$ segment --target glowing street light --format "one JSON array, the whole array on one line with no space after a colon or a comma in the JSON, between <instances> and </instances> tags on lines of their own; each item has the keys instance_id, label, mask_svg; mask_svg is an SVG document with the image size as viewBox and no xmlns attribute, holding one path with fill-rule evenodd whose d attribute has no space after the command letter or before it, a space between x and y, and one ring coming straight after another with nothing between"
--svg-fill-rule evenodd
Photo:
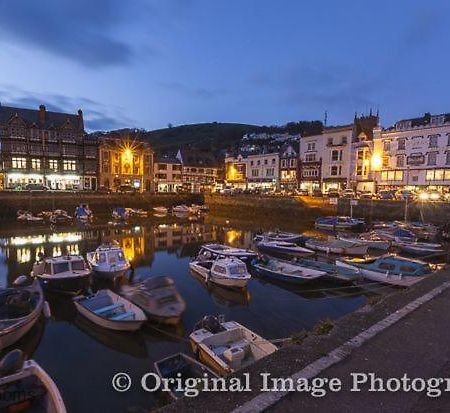
<instances>
[{"instance_id":1,"label":"glowing street light","mask_svg":"<svg viewBox=\"0 0 450 413\"><path fill-rule=\"evenodd\" d=\"M376 153L375 152L372 156L371 161L371 166L372 170L377 171L381 169L382 165L382 158L380 154Z\"/></svg>"}]
</instances>

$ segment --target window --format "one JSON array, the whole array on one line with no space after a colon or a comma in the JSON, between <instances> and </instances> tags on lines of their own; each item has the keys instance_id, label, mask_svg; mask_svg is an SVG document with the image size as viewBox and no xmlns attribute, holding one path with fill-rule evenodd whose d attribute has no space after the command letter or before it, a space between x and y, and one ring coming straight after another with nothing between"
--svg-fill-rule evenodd
<instances>
[{"instance_id":1,"label":"window","mask_svg":"<svg viewBox=\"0 0 450 413\"><path fill-rule=\"evenodd\" d=\"M437 157L437 153L435 152L430 152L428 155L428 160L427 164L430 165L436 165Z\"/></svg>"},{"instance_id":2,"label":"window","mask_svg":"<svg viewBox=\"0 0 450 413\"><path fill-rule=\"evenodd\" d=\"M52 159L50 159L49 162L49 169L53 171L58 171L58 160Z\"/></svg>"},{"instance_id":3,"label":"window","mask_svg":"<svg viewBox=\"0 0 450 413\"><path fill-rule=\"evenodd\" d=\"M429 135L429 148L437 148L438 146L438 136L440 135Z\"/></svg>"},{"instance_id":4,"label":"window","mask_svg":"<svg viewBox=\"0 0 450 413\"><path fill-rule=\"evenodd\" d=\"M254 161L252 160L251 159L250 165L253 166L254 165Z\"/></svg>"},{"instance_id":5,"label":"window","mask_svg":"<svg viewBox=\"0 0 450 413\"><path fill-rule=\"evenodd\" d=\"M338 168L337 166L333 166L331 167L331 171L330 175L335 176L339 175L338 174Z\"/></svg>"},{"instance_id":6,"label":"window","mask_svg":"<svg viewBox=\"0 0 450 413\"><path fill-rule=\"evenodd\" d=\"M15 169L22 169L26 168L26 158L17 158L13 157L12 160L12 168Z\"/></svg>"},{"instance_id":7,"label":"window","mask_svg":"<svg viewBox=\"0 0 450 413\"><path fill-rule=\"evenodd\" d=\"M274 158L272 158L272 165L276 164L276 159Z\"/></svg>"},{"instance_id":8,"label":"window","mask_svg":"<svg viewBox=\"0 0 450 413\"><path fill-rule=\"evenodd\" d=\"M450 165L450 151L446 153L446 164L449 165Z\"/></svg>"},{"instance_id":9,"label":"window","mask_svg":"<svg viewBox=\"0 0 450 413\"><path fill-rule=\"evenodd\" d=\"M266 158L264 161L265 166L266 165L268 164L268 160Z\"/></svg>"},{"instance_id":10,"label":"window","mask_svg":"<svg viewBox=\"0 0 450 413\"><path fill-rule=\"evenodd\" d=\"M347 138L348 137L344 136L342 138L342 144L345 145L347 144Z\"/></svg>"},{"instance_id":11,"label":"window","mask_svg":"<svg viewBox=\"0 0 450 413\"><path fill-rule=\"evenodd\" d=\"M41 161L42 160L38 159L33 158L31 161L32 169L35 170L40 170L41 168Z\"/></svg>"},{"instance_id":12,"label":"window","mask_svg":"<svg viewBox=\"0 0 450 413\"><path fill-rule=\"evenodd\" d=\"M383 144L383 151L388 152L390 151L390 141L384 141Z\"/></svg>"},{"instance_id":13,"label":"window","mask_svg":"<svg viewBox=\"0 0 450 413\"><path fill-rule=\"evenodd\" d=\"M434 170L427 170L426 173L426 180L434 180Z\"/></svg>"},{"instance_id":14,"label":"window","mask_svg":"<svg viewBox=\"0 0 450 413\"><path fill-rule=\"evenodd\" d=\"M257 162L257 165L260 165L261 163L261 161L259 159Z\"/></svg>"},{"instance_id":15,"label":"window","mask_svg":"<svg viewBox=\"0 0 450 413\"><path fill-rule=\"evenodd\" d=\"M398 139L397 145L398 143L398 148L396 149L401 150L405 150L406 144L406 139L404 138L400 138L402 139Z\"/></svg>"},{"instance_id":16,"label":"window","mask_svg":"<svg viewBox=\"0 0 450 413\"><path fill-rule=\"evenodd\" d=\"M316 161L316 154L314 153L312 154L306 154L305 158L305 162L312 162Z\"/></svg>"},{"instance_id":17,"label":"window","mask_svg":"<svg viewBox=\"0 0 450 413\"><path fill-rule=\"evenodd\" d=\"M161 163L159 164L158 165L158 169L161 170L167 170L167 164Z\"/></svg>"},{"instance_id":18,"label":"window","mask_svg":"<svg viewBox=\"0 0 450 413\"><path fill-rule=\"evenodd\" d=\"M396 162L396 166L399 167L404 167L404 163L405 159L404 155L399 155L398 157L397 155Z\"/></svg>"},{"instance_id":19,"label":"window","mask_svg":"<svg viewBox=\"0 0 450 413\"><path fill-rule=\"evenodd\" d=\"M307 147L307 151L315 151L316 149L315 147L316 143L314 142L308 142ZM450 138L449 139L450 141Z\"/></svg>"},{"instance_id":20,"label":"window","mask_svg":"<svg viewBox=\"0 0 450 413\"><path fill-rule=\"evenodd\" d=\"M259 175L259 170L257 169L253 169L252 172L252 177L258 177Z\"/></svg>"},{"instance_id":21,"label":"window","mask_svg":"<svg viewBox=\"0 0 450 413\"><path fill-rule=\"evenodd\" d=\"M342 150L333 150L331 153L331 160L334 161L338 161L342 160Z\"/></svg>"},{"instance_id":22,"label":"window","mask_svg":"<svg viewBox=\"0 0 450 413\"><path fill-rule=\"evenodd\" d=\"M385 155L384 157L383 155L382 162L382 166L385 168L389 167L390 161L390 157Z\"/></svg>"},{"instance_id":23,"label":"window","mask_svg":"<svg viewBox=\"0 0 450 413\"><path fill-rule=\"evenodd\" d=\"M274 168L268 168L266 171L266 175L267 177L271 177L274 176Z\"/></svg>"},{"instance_id":24,"label":"window","mask_svg":"<svg viewBox=\"0 0 450 413\"><path fill-rule=\"evenodd\" d=\"M333 138L328 138L328 140L327 144L330 146L334 145L333 144Z\"/></svg>"},{"instance_id":25,"label":"window","mask_svg":"<svg viewBox=\"0 0 450 413\"><path fill-rule=\"evenodd\" d=\"M76 169L76 161L70 160L64 160L63 163L63 169L66 171L75 171Z\"/></svg>"}]
</instances>

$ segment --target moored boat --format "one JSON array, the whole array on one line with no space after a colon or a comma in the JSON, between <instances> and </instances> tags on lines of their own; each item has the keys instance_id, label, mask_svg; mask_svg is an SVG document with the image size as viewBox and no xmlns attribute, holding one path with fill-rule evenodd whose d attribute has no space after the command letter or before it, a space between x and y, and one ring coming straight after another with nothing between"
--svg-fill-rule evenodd
<instances>
[{"instance_id":1,"label":"moored boat","mask_svg":"<svg viewBox=\"0 0 450 413\"><path fill-rule=\"evenodd\" d=\"M184 214L188 214L192 212L190 207L186 206L188 205L181 204L183 205L178 205L173 207L172 210L173 213Z\"/></svg>"},{"instance_id":2,"label":"moored boat","mask_svg":"<svg viewBox=\"0 0 450 413\"><path fill-rule=\"evenodd\" d=\"M210 328L206 325L194 330L189 336L193 350L198 356L199 360L210 367L219 375L226 375L249 366L258 360L277 351L277 347L269 341L265 339L249 329L234 321L226 323L217 320L214 328Z\"/></svg>"},{"instance_id":3,"label":"moored boat","mask_svg":"<svg viewBox=\"0 0 450 413\"><path fill-rule=\"evenodd\" d=\"M243 261L247 262L257 256L256 252L250 250L231 247L231 246L220 244L204 244L201 248L197 258L201 260L204 259L209 260L214 259L220 257L233 257L238 258Z\"/></svg>"},{"instance_id":4,"label":"moored boat","mask_svg":"<svg viewBox=\"0 0 450 413\"><path fill-rule=\"evenodd\" d=\"M371 236L367 233L361 235L358 237L345 237L341 235L338 235L338 239L351 242L357 245L366 245L370 249L374 249L378 250L387 251L391 246L391 242L387 240L383 240L375 236L376 235Z\"/></svg>"},{"instance_id":5,"label":"moored boat","mask_svg":"<svg viewBox=\"0 0 450 413\"><path fill-rule=\"evenodd\" d=\"M174 325L179 323L186 308L186 303L177 290L173 279L166 276L150 277L135 286L124 286L121 292L124 296L143 310L149 319L163 324Z\"/></svg>"},{"instance_id":6,"label":"moored boat","mask_svg":"<svg viewBox=\"0 0 450 413\"><path fill-rule=\"evenodd\" d=\"M360 272L358 270L349 268L345 268L332 263L322 261L303 258L295 259L295 263L304 267L316 269L324 272L327 274L326 277L335 280L350 282L355 281L361 278Z\"/></svg>"},{"instance_id":7,"label":"moored boat","mask_svg":"<svg viewBox=\"0 0 450 413\"><path fill-rule=\"evenodd\" d=\"M66 294L77 295L87 287L89 283L89 277L91 270L82 256L78 255L68 255L62 256L44 258L33 265L33 269L31 275L38 278L44 288L52 291Z\"/></svg>"},{"instance_id":8,"label":"moored boat","mask_svg":"<svg viewBox=\"0 0 450 413\"><path fill-rule=\"evenodd\" d=\"M87 260L95 274L101 277L109 278L113 278L124 275L130 268L130 263L125 256L122 247L120 247L118 243L107 243L99 246L95 251L86 253Z\"/></svg>"},{"instance_id":9,"label":"moored boat","mask_svg":"<svg viewBox=\"0 0 450 413\"><path fill-rule=\"evenodd\" d=\"M154 207L153 210L155 214L166 215L168 212L168 208L161 206L157 207Z\"/></svg>"},{"instance_id":10,"label":"moored boat","mask_svg":"<svg viewBox=\"0 0 450 413\"><path fill-rule=\"evenodd\" d=\"M112 218L116 221L122 221L122 222L126 221L129 217L129 210L128 212L127 208L121 207L117 207L113 209L112 214Z\"/></svg>"},{"instance_id":11,"label":"moored boat","mask_svg":"<svg viewBox=\"0 0 450 413\"><path fill-rule=\"evenodd\" d=\"M368 245L360 244L350 241L342 239L323 240L312 238L305 242L305 246L311 250L329 253L344 255L366 255L368 250Z\"/></svg>"},{"instance_id":12,"label":"moored boat","mask_svg":"<svg viewBox=\"0 0 450 413\"><path fill-rule=\"evenodd\" d=\"M244 288L247 284L251 277L247 270L246 264L242 261L233 257L227 257L225 258L218 258L215 260L194 260L189 265L191 270L194 271L204 278L208 283L209 281L224 287L235 288Z\"/></svg>"},{"instance_id":13,"label":"moored boat","mask_svg":"<svg viewBox=\"0 0 450 413\"><path fill-rule=\"evenodd\" d=\"M409 242L402 241L398 242L394 242L394 245L402 251L411 255L420 256L424 256L436 254L443 254L445 251L441 244L433 243L413 242Z\"/></svg>"},{"instance_id":14,"label":"moored boat","mask_svg":"<svg viewBox=\"0 0 450 413\"><path fill-rule=\"evenodd\" d=\"M92 212L86 204L80 204L75 210L75 217L78 223L83 224L87 224L93 221L93 216Z\"/></svg>"},{"instance_id":15,"label":"moored boat","mask_svg":"<svg viewBox=\"0 0 450 413\"><path fill-rule=\"evenodd\" d=\"M337 260L336 265L348 268L359 270L362 276L369 280L399 286L410 286L420 281L431 274L433 274L429 264L421 261L409 259L392 255L382 256L382 257L367 259L355 259Z\"/></svg>"},{"instance_id":16,"label":"moored boat","mask_svg":"<svg viewBox=\"0 0 450 413\"><path fill-rule=\"evenodd\" d=\"M183 353L178 353L157 361L154 364L155 371L163 379L168 379L169 385L169 394L172 399L176 400L184 396L185 390L183 386L177 386L174 379L179 380L184 384L187 379L196 379L213 378L218 377L211 369Z\"/></svg>"},{"instance_id":17,"label":"moored boat","mask_svg":"<svg viewBox=\"0 0 450 413\"><path fill-rule=\"evenodd\" d=\"M326 272L308 267L304 267L300 264L288 262L271 258L262 257L262 258L252 261L252 267L257 274L276 280L295 284L299 284L316 280L326 275Z\"/></svg>"},{"instance_id":18,"label":"moored boat","mask_svg":"<svg viewBox=\"0 0 450 413\"><path fill-rule=\"evenodd\" d=\"M316 219L315 223L315 227L319 229L334 230L359 230L365 227L365 220L359 219L343 216L331 216L329 217L320 217Z\"/></svg>"},{"instance_id":19,"label":"moored boat","mask_svg":"<svg viewBox=\"0 0 450 413\"><path fill-rule=\"evenodd\" d=\"M21 350L16 349L5 355L0 362L0 387L2 395L7 397L0 397L0 411L5 412L23 412L66 413L65 405L60 393L56 385L52 379L38 363L33 360L24 361L24 356Z\"/></svg>"},{"instance_id":20,"label":"moored boat","mask_svg":"<svg viewBox=\"0 0 450 413\"><path fill-rule=\"evenodd\" d=\"M315 253L310 249L301 247L296 244L291 242L279 241L266 241L264 240L257 243L257 247L259 251L270 254L271 253L281 254L295 257L299 257L311 255Z\"/></svg>"},{"instance_id":21,"label":"moored boat","mask_svg":"<svg viewBox=\"0 0 450 413\"><path fill-rule=\"evenodd\" d=\"M270 231L255 235L255 241L261 241L265 240L270 241L281 241L294 243L298 243L306 241L309 237L304 236L303 234L299 234L281 231Z\"/></svg>"},{"instance_id":22,"label":"moored boat","mask_svg":"<svg viewBox=\"0 0 450 413\"><path fill-rule=\"evenodd\" d=\"M14 283L12 288L8 288L0 291L0 351L12 345L22 338L37 322L44 308L45 301L43 292L38 280L32 280L28 277L20 276Z\"/></svg>"},{"instance_id":23,"label":"moored boat","mask_svg":"<svg viewBox=\"0 0 450 413\"><path fill-rule=\"evenodd\" d=\"M109 290L100 290L96 293L89 296L78 296L73 299L75 305L79 313L94 323L104 328L121 331L137 331L147 320L147 318L142 310L136 305L119 295Z\"/></svg>"},{"instance_id":24,"label":"moored boat","mask_svg":"<svg viewBox=\"0 0 450 413\"><path fill-rule=\"evenodd\" d=\"M42 217L37 216L33 215L30 211L20 210L18 211L17 212L17 221L19 222L28 224L33 225L39 225L44 223L44 218Z\"/></svg>"},{"instance_id":25,"label":"moored boat","mask_svg":"<svg viewBox=\"0 0 450 413\"><path fill-rule=\"evenodd\" d=\"M72 223L73 219L65 210L57 209L53 211L49 217L49 222L53 225L68 225Z\"/></svg>"}]
</instances>

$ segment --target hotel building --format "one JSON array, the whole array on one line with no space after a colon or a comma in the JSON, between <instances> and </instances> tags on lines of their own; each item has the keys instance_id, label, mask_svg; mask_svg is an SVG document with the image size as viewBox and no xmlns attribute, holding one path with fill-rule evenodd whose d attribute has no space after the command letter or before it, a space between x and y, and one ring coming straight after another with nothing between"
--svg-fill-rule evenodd
<instances>
[{"instance_id":1,"label":"hotel building","mask_svg":"<svg viewBox=\"0 0 450 413\"><path fill-rule=\"evenodd\" d=\"M183 184L182 175L183 167L181 162L177 158L173 158L166 156L159 156L154 164L154 170L155 190L162 193L166 192L173 193L178 192L179 188L181 188Z\"/></svg>"}]
</instances>

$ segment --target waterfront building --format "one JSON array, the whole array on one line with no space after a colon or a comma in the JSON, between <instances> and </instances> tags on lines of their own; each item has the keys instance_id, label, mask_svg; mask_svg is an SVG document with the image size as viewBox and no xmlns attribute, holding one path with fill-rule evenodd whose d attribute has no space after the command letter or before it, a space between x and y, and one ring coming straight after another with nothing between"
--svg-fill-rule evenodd
<instances>
[{"instance_id":1,"label":"waterfront building","mask_svg":"<svg viewBox=\"0 0 450 413\"><path fill-rule=\"evenodd\" d=\"M225 159L225 181L228 186L233 188L242 189L246 189L247 185L247 163L246 159L240 154L235 157L233 156L227 156Z\"/></svg>"},{"instance_id":2,"label":"waterfront building","mask_svg":"<svg viewBox=\"0 0 450 413\"><path fill-rule=\"evenodd\" d=\"M442 190L450 185L450 113L434 115L426 113L421 117L400 120L392 127L376 131L374 138L374 152L377 163L376 181L379 188L395 188L406 187L412 189L423 189L428 188Z\"/></svg>"},{"instance_id":3,"label":"waterfront building","mask_svg":"<svg viewBox=\"0 0 450 413\"><path fill-rule=\"evenodd\" d=\"M210 152L188 149L180 149L177 154L176 158L182 163L182 188L183 192L198 193L212 192L215 191L218 184L221 179L222 172L217 160Z\"/></svg>"},{"instance_id":4,"label":"waterfront building","mask_svg":"<svg viewBox=\"0 0 450 413\"><path fill-rule=\"evenodd\" d=\"M99 181L101 186L114 191L123 190L134 190L140 192L154 190L153 183L153 152L148 143L139 139L138 133L128 132L122 132L108 133L99 137Z\"/></svg>"},{"instance_id":5,"label":"waterfront building","mask_svg":"<svg viewBox=\"0 0 450 413\"><path fill-rule=\"evenodd\" d=\"M168 193L176 193L183 185L182 175L183 167L181 161L175 157L165 156L162 155L157 157L154 166L154 173L155 189L157 192Z\"/></svg>"},{"instance_id":6,"label":"waterfront building","mask_svg":"<svg viewBox=\"0 0 450 413\"><path fill-rule=\"evenodd\" d=\"M325 149L325 141L322 135L314 135L312 136L304 137L300 139L299 150L299 184L301 189L305 189L311 192L315 189L321 189L322 181L322 159Z\"/></svg>"},{"instance_id":7,"label":"waterfront building","mask_svg":"<svg viewBox=\"0 0 450 413\"><path fill-rule=\"evenodd\" d=\"M280 158L279 152L274 152L272 153L266 153L251 155L247 156L247 166L248 170L247 181L247 187L250 189L264 189L275 190L279 188Z\"/></svg>"},{"instance_id":8,"label":"waterfront building","mask_svg":"<svg viewBox=\"0 0 450 413\"><path fill-rule=\"evenodd\" d=\"M84 129L83 113L80 109L76 114L47 111L45 105L40 105L38 110L13 107L0 105L0 130L1 160L0 189L22 189L28 184L34 184L43 185L56 190L95 190L97 186L97 140L87 136Z\"/></svg>"},{"instance_id":9,"label":"waterfront building","mask_svg":"<svg viewBox=\"0 0 450 413\"><path fill-rule=\"evenodd\" d=\"M298 143L291 142L286 144L281 148L280 157L280 171L279 175L280 183L280 189L292 191L298 188L298 173L299 175L298 166L299 165L298 160L299 152Z\"/></svg>"}]
</instances>

